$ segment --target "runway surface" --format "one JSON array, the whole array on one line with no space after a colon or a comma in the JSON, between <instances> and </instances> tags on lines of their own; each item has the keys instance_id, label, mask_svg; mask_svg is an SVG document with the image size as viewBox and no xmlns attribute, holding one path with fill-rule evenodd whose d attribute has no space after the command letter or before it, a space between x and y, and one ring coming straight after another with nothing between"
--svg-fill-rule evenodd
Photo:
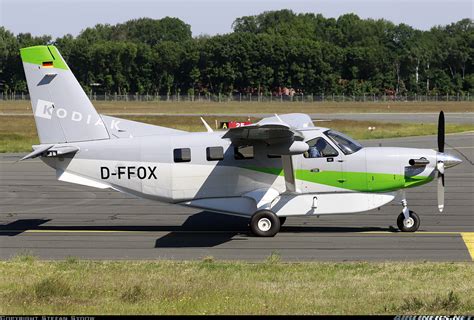
<instances>
[{"instance_id":1,"label":"runway surface","mask_svg":"<svg viewBox=\"0 0 474 320\"><path fill-rule=\"evenodd\" d=\"M446 170L446 208L443 214L437 213L436 182L408 191L409 208L418 213L421 219L420 231L413 234L399 233L394 229L401 206L395 203L374 211L357 214L319 217L290 217L275 238L256 238L249 234L246 219L212 213L184 207L134 198L112 191L95 189L56 181L54 171L37 159L14 163L20 158L20 154L0 154L0 259L7 259L19 253L31 253L45 259L61 259L70 256L89 259L199 259L212 255L215 259L263 260L273 253L279 253L283 261L302 260L340 261L345 260L418 260L441 261L473 261L474 252L474 134L446 135L447 150L461 157L464 161L460 166ZM364 141L365 145L397 146L435 148L437 137L426 137Z\"/></svg>"}]
</instances>

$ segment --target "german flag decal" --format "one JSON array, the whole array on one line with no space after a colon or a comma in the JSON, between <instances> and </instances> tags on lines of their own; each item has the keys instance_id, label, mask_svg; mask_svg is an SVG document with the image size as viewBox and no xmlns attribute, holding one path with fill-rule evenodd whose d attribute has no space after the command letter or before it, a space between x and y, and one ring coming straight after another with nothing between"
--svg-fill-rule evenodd
<instances>
[{"instance_id":1,"label":"german flag decal","mask_svg":"<svg viewBox=\"0 0 474 320\"><path fill-rule=\"evenodd\" d=\"M42 65L43 67L48 68L52 68L53 66L53 62L51 61L45 61L47 62L43 62Z\"/></svg>"}]
</instances>

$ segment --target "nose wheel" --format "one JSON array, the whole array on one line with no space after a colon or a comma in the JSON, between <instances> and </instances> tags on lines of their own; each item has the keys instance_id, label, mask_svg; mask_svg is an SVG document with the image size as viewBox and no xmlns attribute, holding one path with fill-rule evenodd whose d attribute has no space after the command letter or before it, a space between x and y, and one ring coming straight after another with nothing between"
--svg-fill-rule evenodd
<instances>
[{"instance_id":1,"label":"nose wheel","mask_svg":"<svg viewBox=\"0 0 474 320\"><path fill-rule=\"evenodd\" d=\"M420 224L420 220L417 214L414 212L410 210L409 213L409 217L405 219L405 215L403 212L398 216L397 221L397 225L400 231L405 232L414 232L418 230Z\"/></svg>"},{"instance_id":2,"label":"nose wheel","mask_svg":"<svg viewBox=\"0 0 474 320\"><path fill-rule=\"evenodd\" d=\"M414 232L418 230L420 223L420 219L417 214L413 211L408 209L407 202L404 192L403 194L403 198L401 202L403 209L397 219L397 225L400 231L405 232Z\"/></svg>"}]
</instances>

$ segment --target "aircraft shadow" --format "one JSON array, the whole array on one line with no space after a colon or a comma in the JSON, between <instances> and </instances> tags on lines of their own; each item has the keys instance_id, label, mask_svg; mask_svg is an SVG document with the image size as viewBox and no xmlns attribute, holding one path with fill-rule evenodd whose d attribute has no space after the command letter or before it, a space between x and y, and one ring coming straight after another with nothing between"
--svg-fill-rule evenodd
<instances>
[{"instance_id":1,"label":"aircraft shadow","mask_svg":"<svg viewBox=\"0 0 474 320\"><path fill-rule=\"evenodd\" d=\"M155 248L169 248L192 247L213 247L229 241L236 235L241 233L248 229L248 224L249 220L246 218L203 211L189 217L181 226L178 230L172 231L166 235L156 240L155 244Z\"/></svg>"},{"instance_id":2,"label":"aircraft shadow","mask_svg":"<svg viewBox=\"0 0 474 320\"><path fill-rule=\"evenodd\" d=\"M213 247L222 244L231 240L247 240L244 238L232 239L235 235L239 234L251 236L248 225L249 219L241 217L219 214L204 211L189 217L178 230L173 231L155 241L155 248L182 248L205 247ZM382 228L378 227L330 227L308 226L293 226L282 226L280 233L352 233L376 231L397 232L393 227Z\"/></svg>"},{"instance_id":3,"label":"aircraft shadow","mask_svg":"<svg viewBox=\"0 0 474 320\"><path fill-rule=\"evenodd\" d=\"M248 239L242 238L232 239L238 234L247 236L251 236L248 225L249 220L246 218L203 211L188 217L182 225L140 226L89 225L63 226L43 226L52 219L21 219L4 225L0 225L0 236L15 236L29 230L40 230L67 231L71 230L82 231L120 231L167 232L167 234L155 240L155 248L181 248L214 247L227 242L231 240L236 241L244 241ZM351 233L375 231L398 232L393 228L389 227L385 228L377 227L342 227L300 226L292 226L290 218L286 225L282 227L280 233Z\"/></svg>"},{"instance_id":4,"label":"aircraft shadow","mask_svg":"<svg viewBox=\"0 0 474 320\"><path fill-rule=\"evenodd\" d=\"M0 225L0 236L15 236L22 233L27 230L39 229L41 225L50 221L50 219L20 219L4 225Z\"/></svg>"}]
</instances>

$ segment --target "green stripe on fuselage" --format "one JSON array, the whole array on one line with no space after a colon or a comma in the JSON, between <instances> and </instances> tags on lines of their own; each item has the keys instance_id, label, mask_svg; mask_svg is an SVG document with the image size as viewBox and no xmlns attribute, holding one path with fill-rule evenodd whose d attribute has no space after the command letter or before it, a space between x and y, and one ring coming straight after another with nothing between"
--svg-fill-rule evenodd
<instances>
[{"instance_id":1,"label":"green stripe on fuselage","mask_svg":"<svg viewBox=\"0 0 474 320\"><path fill-rule=\"evenodd\" d=\"M433 180L434 176L432 175L428 176L405 176L405 187L413 187L425 184Z\"/></svg>"},{"instance_id":2,"label":"green stripe on fuselage","mask_svg":"<svg viewBox=\"0 0 474 320\"><path fill-rule=\"evenodd\" d=\"M398 189L417 186L430 182L434 178L431 176L413 176L409 177L404 175L381 173L351 172L332 171L312 172L308 170L302 170L300 169L295 171L295 175L296 179L314 183L326 185L355 191L368 192L376 192L393 191ZM283 175L283 170L280 168L246 167L248 169L264 173L278 175Z\"/></svg>"}]
</instances>

